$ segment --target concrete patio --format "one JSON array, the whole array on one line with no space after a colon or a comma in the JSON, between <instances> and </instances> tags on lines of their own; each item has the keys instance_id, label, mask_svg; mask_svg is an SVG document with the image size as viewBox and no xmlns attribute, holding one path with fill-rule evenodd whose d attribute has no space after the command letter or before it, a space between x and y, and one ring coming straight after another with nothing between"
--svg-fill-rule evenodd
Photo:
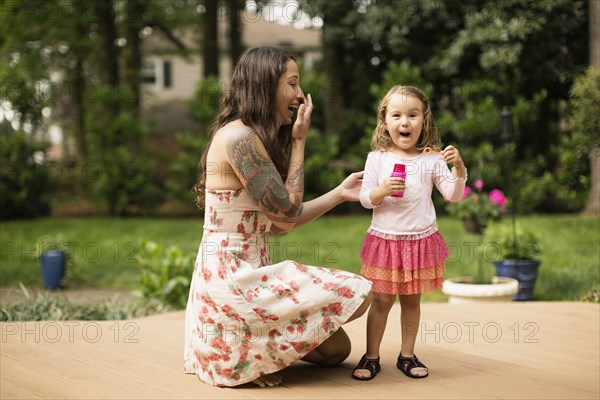
<instances>
[{"instance_id":1,"label":"concrete patio","mask_svg":"<svg viewBox=\"0 0 600 400\"><path fill-rule=\"evenodd\" d=\"M170 399L185 398L208 399L561 399L600 399L600 304L560 302L461 304L425 303L422 307L422 322L417 343L417 355L430 367L430 378L412 381L395 368L395 359L400 348L398 304L392 312L382 346L382 371L373 382L361 382L350 379L350 371L364 351L366 317L345 326L353 342L352 355L341 367L321 368L300 362L283 371L283 386L263 389L247 385L235 389L211 387L182 372L183 325L184 312L176 312L128 321L86 321L1 323L0 395L1 399Z\"/></svg>"}]
</instances>

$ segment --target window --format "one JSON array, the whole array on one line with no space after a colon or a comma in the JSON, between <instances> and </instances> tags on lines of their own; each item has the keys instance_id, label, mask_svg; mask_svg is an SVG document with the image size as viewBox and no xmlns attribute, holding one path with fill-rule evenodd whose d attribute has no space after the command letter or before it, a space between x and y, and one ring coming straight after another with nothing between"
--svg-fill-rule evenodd
<instances>
[{"instance_id":1,"label":"window","mask_svg":"<svg viewBox=\"0 0 600 400\"><path fill-rule=\"evenodd\" d=\"M142 68L141 73L142 83L156 84L156 66L154 62L150 61L148 62L144 62Z\"/></svg>"},{"instance_id":2,"label":"window","mask_svg":"<svg viewBox=\"0 0 600 400\"><path fill-rule=\"evenodd\" d=\"M164 61L163 64L163 85L165 88L169 88L172 86L171 75L171 62L169 61Z\"/></svg>"}]
</instances>

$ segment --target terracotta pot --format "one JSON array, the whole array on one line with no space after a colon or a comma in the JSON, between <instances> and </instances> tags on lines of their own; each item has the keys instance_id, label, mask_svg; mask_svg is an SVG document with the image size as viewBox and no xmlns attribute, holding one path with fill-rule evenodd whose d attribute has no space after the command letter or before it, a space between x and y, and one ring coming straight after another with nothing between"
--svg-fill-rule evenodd
<instances>
[{"instance_id":1,"label":"terracotta pot","mask_svg":"<svg viewBox=\"0 0 600 400\"><path fill-rule=\"evenodd\" d=\"M466 232L472 233L476 233L481 234L482 232L482 228L478 221L472 217L464 217L463 220L464 227Z\"/></svg>"}]
</instances>

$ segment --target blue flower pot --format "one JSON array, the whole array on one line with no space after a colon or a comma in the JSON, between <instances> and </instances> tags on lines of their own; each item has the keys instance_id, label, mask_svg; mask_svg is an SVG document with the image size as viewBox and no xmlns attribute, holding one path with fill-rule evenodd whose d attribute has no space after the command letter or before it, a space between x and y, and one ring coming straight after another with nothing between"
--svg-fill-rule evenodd
<instances>
[{"instance_id":1,"label":"blue flower pot","mask_svg":"<svg viewBox=\"0 0 600 400\"><path fill-rule=\"evenodd\" d=\"M508 277L516 279L519 283L519 292L513 297L513 301L525 301L533 299L533 293L539 266L542 262L538 260L503 260L499 261L494 261L497 276Z\"/></svg>"},{"instance_id":2,"label":"blue flower pot","mask_svg":"<svg viewBox=\"0 0 600 400\"><path fill-rule=\"evenodd\" d=\"M66 260L64 252L57 250L49 250L41 253L41 269L43 281L43 284L46 289L55 290L60 288L60 284L65 275L65 264Z\"/></svg>"}]
</instances>

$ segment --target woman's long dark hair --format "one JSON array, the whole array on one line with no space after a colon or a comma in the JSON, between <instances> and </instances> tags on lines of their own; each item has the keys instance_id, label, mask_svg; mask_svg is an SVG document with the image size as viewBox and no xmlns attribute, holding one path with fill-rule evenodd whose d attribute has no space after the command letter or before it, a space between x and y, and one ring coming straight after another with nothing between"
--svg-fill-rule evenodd
<instances>
[{"instance_id":1,"label":"woman's long dark hair","mask_svg":"<svg viewBox=\"0 0 600 400\"><path fill-rule=\"evenodd\" d=\"M206 167L208 151L216 132L226 124L238 119L245 125L251 128L262 142L283 180L286 178L290 152L290 139L291 125L283 126L279 129L276 114L276 95L279 79L286 71L287 62L294 59L293 54L280 49L268 47L248 49L240 58L233 72L230 85L221 99L217 116L213 120L208 131L209 138L199 163L199 173L198 180L194 188L196 195L196 203L200 208L204 208L207 169Z\"/></svg>"}]
</instances>

